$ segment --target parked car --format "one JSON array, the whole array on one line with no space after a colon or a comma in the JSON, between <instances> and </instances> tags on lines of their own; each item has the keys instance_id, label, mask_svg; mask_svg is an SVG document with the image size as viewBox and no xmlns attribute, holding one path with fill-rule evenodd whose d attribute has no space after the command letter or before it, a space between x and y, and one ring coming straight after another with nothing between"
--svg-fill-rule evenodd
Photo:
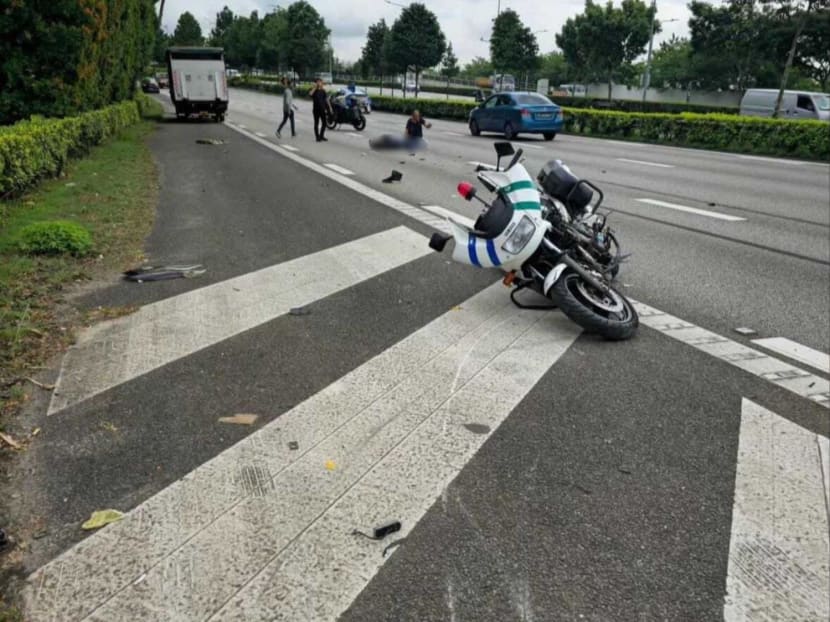
<instances>
[{"instance_id":1,"label":"parked car","mask_svg":"<svg viewBox=\"0 0 830 622\"><path fill-rule=\"evenodd\" d=\"M160 91L159 85L155 79L151 77L147 77L142 80L141 84L141 88L144 93L159 93Z\"/></svg>"},{"instance_id":2,"label":"parked car","mask_svg":"<svg viewBox=\"0 0 830 622\"><path fill-rule=\"evenodd\" d=\"M472 134L477 137L481 132L493 132L502 133L506 139L511 140L521 133L529 133L542 134L545 140L553 140L563 126L562 109L544 95L532 92L507 92L493 95L471 111L469 118L469 127Z\"/></svg>"},{"instance_id":3,"label":"parked car","mask_svg":"<svg viewBox=\"0 0 830 622\"><path fill-rule=\"evenodd\" d=\"M165 89L169 88L169 76L165 73L156 73L156 80L159 87Z\"/></svg>"},{"instance_id":4,"label":"parked car","mask_svg":"<svg viewBox=\"0 0 830 622\"><path fill-rule=\"evenodd\" d=\"M830 120L830 96L824 93L800 91L784 90L780 114L780 118L793 120L806 119ZM748 89L741 100L740 109L740 115L764 117L772 117L774 112L779 91L775 89Z\"/></svg>"}]
</instances>

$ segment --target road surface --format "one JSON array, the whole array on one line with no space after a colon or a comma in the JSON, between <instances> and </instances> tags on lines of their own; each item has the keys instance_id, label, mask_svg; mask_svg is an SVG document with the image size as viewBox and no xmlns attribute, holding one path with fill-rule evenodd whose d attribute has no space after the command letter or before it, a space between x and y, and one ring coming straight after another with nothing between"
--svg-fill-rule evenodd
<instances>
[{"instance_id":1,"label":"road surface","mask_svg":"<svg viewBox=\"0 0 830 622\"><path fill-rule=\"evenodd\" d=\"M299 102L297 139L273 137L281 102L273 97L234 89L227 124L166 122L151 140L163 180L158 219L146 247L152 262L205 264L208 272L197 279L138 284L118 283L85 295L80 307L138 305L138 312L87 331L63 359L56 392L31 418L42 430L17 477L33 493L21 501L21 514L43 520L45 533L27 552L26 612L31 620L477 620L826 620L828 613L828 426L830 374L828 166L817 164L560 136L553 142L520 138L530 171L557 157L602 187L619 236L632 255L620 274L620 287L637 302L642 326L636 339L613 344L584 333L556 311L519 311L495 274L454 264L425 246L445 210L474 217L474 209L454 194L458 180L474 180L471 161L491 162L493 137L471 138L463 124L435 120L423 153L373 153L368 138L403 129L405 117L374 113L363 133L344 128L315 143L307 102ZM95 509L129 510L128 517L84 539L78 526ZM402 529L378 541L357 534L397 521ZM219 421L239 413L258 416L252 427ZM393 168L404 173L400 184L381 182ZM217 138L225 144L199 145L198 138Z\"/></svg>"}]
</instances>

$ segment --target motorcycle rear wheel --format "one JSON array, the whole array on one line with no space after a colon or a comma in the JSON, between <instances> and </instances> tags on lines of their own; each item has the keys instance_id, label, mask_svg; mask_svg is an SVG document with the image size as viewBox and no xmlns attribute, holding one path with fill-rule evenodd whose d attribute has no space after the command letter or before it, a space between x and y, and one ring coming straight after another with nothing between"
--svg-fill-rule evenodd
<instances>
[{"instance_id":1,"label":"motorcycle rear wheel","mask_svg":"<svg viewBox=\"0 0 830 622\"><path fill-rule=\"evenodd\" d=\"M334 130L338 124L336 115L331 114L327 114L325 118L325 122L327 129Z\"/></svg>"},{"instance_id":2,"label":"motorcycle rear wheel","mask_svg":"<svg viewBox=\"0 0 830 622\"><path fill-rule=\"evenodd\" d=\"M632 304L627 299L612 288L607 295L596 290L575 272L569 270L562 274L549 293L552 300L569 318L589 332L595 332L609 340L623 340L631 338L636 333L639 323L638 315Z\"/></svg>"},{"instance_id":3,"label":"motorcycle rear wheel","mask_svg":"<svg viewBox=\"0 0 830 622\"><path fill-rule=\"evenodd\" d=\"M366 125L366 121L365 117L361 116L359 119L355 119L353 123L354 128L359 131L361 131L365 129Z\"/></svg>"}]
</instances>

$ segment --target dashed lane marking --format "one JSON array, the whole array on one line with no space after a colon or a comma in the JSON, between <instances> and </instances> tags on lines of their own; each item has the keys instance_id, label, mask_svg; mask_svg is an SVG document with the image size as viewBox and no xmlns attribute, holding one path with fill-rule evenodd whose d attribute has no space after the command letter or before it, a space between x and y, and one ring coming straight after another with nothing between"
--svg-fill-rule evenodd
<instances>
[{"instance_id":1,"label":"dashed lane marking","mask_svg":"<svg viewBox=\"0 0 830 622\"><path fill-rule=\"evenodd\" d=\"M718 212L711 211L653 199L645 198L639 198L635 201L674 210L726 221L735 222L746 221L746 218L734 216Z\"/></svg>"},{"instance_id":2,"label":"dashed lane marking","mask_svg":"<svg viewBox=\"0 0 830 622\"><path fill-rule=\"evenodd\" d=\"M350 170L333 163L327 163L323 165L334 171L342 175L351 176L355 174L354 172Z\"/></svg>"},{"instance_id":3,"label":"dashed lane marking","mask_svg":"<svg viewBox=\"0 0 830 622\"><path fill-rule=\"evenodd\" d=\"M624 158L616 158L617 161L636 164L655 167L662 168L675 168L675 166L671 165L653 162L632 159Z\"/></svg>"}]
</instances>

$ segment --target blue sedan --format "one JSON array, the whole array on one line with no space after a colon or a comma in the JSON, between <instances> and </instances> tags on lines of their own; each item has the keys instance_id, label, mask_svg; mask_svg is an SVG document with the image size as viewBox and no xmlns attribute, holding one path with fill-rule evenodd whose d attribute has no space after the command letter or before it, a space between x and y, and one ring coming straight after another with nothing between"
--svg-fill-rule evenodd
<instances>
[{"instance_id":1,"label":"blue sedan","mask_svg":"<svg viewBox=\"0 0 830 622\"><path fill-rule=\"evenodd\" d=\"M470 132L476 137L482 132L495 132L502 133L506 139L511 140L521 133L531 133L542 134L545 140L552 140L563 127L562 109L544 95L531 92L505 92L493 95L471 111L469 121Z\"/></svg>"}]
</instances>

